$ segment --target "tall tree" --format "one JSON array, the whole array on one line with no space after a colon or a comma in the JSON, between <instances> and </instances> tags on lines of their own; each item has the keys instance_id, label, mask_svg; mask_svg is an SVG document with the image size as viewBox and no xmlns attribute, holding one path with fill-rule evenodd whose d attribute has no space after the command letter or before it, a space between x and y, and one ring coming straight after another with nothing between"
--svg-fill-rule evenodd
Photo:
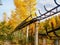
<instances>
[{"instance_id":1,"label":"tall tree","mask_svg":"<svg viewBox=\"0 0 60 45\"><path fill-rule=\"evenodd\" d=\"M19 14L20 18L20 22L27 18L28 16L33 15L31 16L35 15L36 6L35 8L36 4L36 0L14 0L14 1L16 8L16 12L18 16Z\"/></svg>"}]
</instances>

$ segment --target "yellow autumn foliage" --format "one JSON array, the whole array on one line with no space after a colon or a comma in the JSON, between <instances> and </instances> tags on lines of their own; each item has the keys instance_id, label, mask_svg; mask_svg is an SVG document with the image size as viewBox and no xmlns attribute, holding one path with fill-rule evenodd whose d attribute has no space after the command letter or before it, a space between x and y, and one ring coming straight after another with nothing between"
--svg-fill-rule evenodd
<instances>
[{"instance_id":1,"label":"yellow autumn foliage","mask_svg":"<svg viewBox=\"0 0 60 45\"><path fill-rule=\"evenodd\" d=\"M4 21L6 21L6 17L7 15L4 11L3 15Z\"/></svg>"},{"instance_id":2,"label":"yellow autumn foliage","mask_svg":"<svg viewBox=\"0 0 60 45\"><path fill-rule=\"evenodd\" d=\"M52 17L50 21L50 23L53 23L54 28L55 28L57 24L56 25L56 21L54 17Z\"/></svg>"},{"instance_id":3,"label":"yellow autumn foliage","mask_svg":"<svg viewBox=\"0 0 60 45\"><path fill-rule=\"evenodd\" d=\"M17 16L14 11L11 11L11 17L8 22L11 26L13 26L14 29L19 22L18 21L20 21L18 20ZM18 20L18 21L17 21Z\"/></svg>"},{"instance_id":4,"label":"yellow autumn foliage","mask_svg":"<svg viewBox=\"0 0 60 45\"><path fill-rule=\"evenodd\" d=\"M16 12L20 17L21 20L19 21L21 21L25 20L28 16L33 15L31 16L35 15L35 11L36 9L35 4L36 6L36 0L14 0L14 1L16 8Z\"/></svg>"}]
</instances>

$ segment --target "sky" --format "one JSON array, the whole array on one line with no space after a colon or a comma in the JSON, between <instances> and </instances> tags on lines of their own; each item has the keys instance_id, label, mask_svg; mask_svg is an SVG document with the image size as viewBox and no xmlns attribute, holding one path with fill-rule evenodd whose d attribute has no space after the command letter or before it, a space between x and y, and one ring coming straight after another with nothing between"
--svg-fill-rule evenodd
<instances>
[{"instance_id":1,"label":"sky","mask_svg":"<svg viewBox=\"0 0 60 45\"><path fill-rule=\"evenodd\" d=\"M4 20L3 19L3 13L6 12L7 13L7 17L10 17L11 15L11 10L15 10L15 6L13 0L1 0L2 4L1 6L0 4L0 21Z\"/></svg>"},{"instance_id":2,"label":"sky","mask_svg":"<svg viewBox=\"0 0 60 45\"><path fill-rule=\"evenodd\" d=\"M47 9L48 10L49 10L57 6L54 1L55 0L37 0L37 11L39 9L42 14L46 12L44 9L44 4ZM60 1L58 0L55 1L59 4L60 4ZM60 9L60 8L59 7L59 9ZM38 11L37 12L38 14Z\"/></svg>"},{"instance_id":3,"label":"sky","mask_svg":"<svg viewBox=\"0 0 60 45\"><path fill-rule=\"evenodd\" d=\"M10 17L11 15L11 10L15 10L16 7L15 6L13 1L15 0L1 0L1 1L3 5L0 5L0 21L4 20L3 19L3 12L6 12L7 13L7 17ZM56 6L56 3L55 5L54 0L37 0L37 7L36 5L37 10L39 10L37 9L41 10L41 13L45 13L46 11L44 9L44 4L48 10L49 10ZM58 0L57 1L59 4L60 2L59 0ZM38 15L40 14L36 11Z\"/></svg>"}]
</instances>

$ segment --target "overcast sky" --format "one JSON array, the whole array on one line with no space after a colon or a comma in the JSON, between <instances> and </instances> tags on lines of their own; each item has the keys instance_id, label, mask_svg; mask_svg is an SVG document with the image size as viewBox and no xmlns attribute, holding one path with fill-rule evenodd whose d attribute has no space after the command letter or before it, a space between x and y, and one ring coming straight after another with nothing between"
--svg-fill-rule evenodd
<instances>
[{"instance_id":1,"label":"overcast sky","mask_svg":"<svg viewBox=\"0 0 60 45\"><path fill-rule=\"evenodd\" d=\"M3 18L3 12L6 12L8 17L10 17L11 11L11 10L15 10L15 8L13 0L1 0L3 5L0 6L0 20L4 19ZM48 10L49 10L57 5L54 3L54 0L37 0L37 7L36 5L37 11L38 9L41 10L41 13L47 12L45 11L43 6L45 5ZM60 2L59 0L58 0L57 1L59 4ZM38 13L38 11L36 12Z\"/></svg>"}]
</instances>

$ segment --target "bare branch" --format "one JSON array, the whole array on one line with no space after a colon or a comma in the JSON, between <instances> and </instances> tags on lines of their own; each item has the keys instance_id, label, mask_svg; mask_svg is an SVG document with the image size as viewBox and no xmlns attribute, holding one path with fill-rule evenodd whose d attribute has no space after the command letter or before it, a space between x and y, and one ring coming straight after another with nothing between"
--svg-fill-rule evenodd
<instances>
[{"instance_id":1,"label":"bare branch","mask_svg":"<svg viewBox=\"0 0 60 45\"><path fill-rule=\"evenodd\" d=\"M40 15L42 15L39 9L38 11Z\"/></svg>"},{"instance_id":2,"label":"bare branch","mask_svg":"<svg viewBox=\"0 0 60 45\"><path fill-rule=\"evenodd\" d=\"M45 5L44 6L45 11L48 11Z\"/></svg>"},{"instance_id":3,"label":"bare branch","mask_svg":"<svg viewBox=\"0 0 60 45\"><path fill-rule=\"evenodd\" d=\"M54 0L55 4L58 6L60 6L60 4L57 3L56 0Z\"/></svg>"}]
</instances>

